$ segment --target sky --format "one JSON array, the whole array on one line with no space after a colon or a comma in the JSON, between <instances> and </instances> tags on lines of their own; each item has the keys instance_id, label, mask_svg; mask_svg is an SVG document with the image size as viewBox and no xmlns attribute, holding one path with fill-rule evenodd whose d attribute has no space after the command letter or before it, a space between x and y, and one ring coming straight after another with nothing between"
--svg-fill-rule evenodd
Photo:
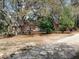
<instances>
[{"instance_id":1,"label":"sky","mask_svg":"<svg viewBox=\"0 0 79 59\"><path fill-rule=\"evenodd\" d=\"M71 4L71 0L64 0L65 5L67 5Z\"/></svg>"}]
</instances>

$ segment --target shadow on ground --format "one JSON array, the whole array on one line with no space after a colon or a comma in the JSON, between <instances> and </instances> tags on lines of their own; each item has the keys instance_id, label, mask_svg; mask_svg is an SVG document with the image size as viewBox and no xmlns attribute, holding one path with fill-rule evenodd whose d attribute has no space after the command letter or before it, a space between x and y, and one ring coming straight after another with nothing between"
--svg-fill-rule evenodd
<instances>
[{"instance_id":1,"label":"shadow on ground","mask_svg":"<svg viewBox=\"0 0 79 59\"><path fill-rule=\"evenodd\" d=\"M62 43L63 44L49 44L38 47L34 46L26 46L13 53L8 56L6 54L6 57L3 56L3 59L78 59L79 57L79 53L77 53L76 48L72 46Z\"/></svg>"}]
</instances>

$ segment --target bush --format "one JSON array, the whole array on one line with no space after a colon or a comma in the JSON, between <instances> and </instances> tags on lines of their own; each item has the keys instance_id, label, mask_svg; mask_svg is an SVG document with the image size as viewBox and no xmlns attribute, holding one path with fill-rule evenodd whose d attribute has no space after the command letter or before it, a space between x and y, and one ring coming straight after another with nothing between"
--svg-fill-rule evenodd
<instances>
[{"instance_id":1,"label":"bush","mask_svg":"<svg viewBox=\"0 0 79 59\"><path fill-rule=\"evenodd\" d=\"M41 31L46 33L47 34L52 32L53 30L53 25L51 17L42 17L40 21L39 20L39 25L38 25Z\"/></svg>"},{"instance_id":2,"label":"bush","mask_svg":"<svg viewBox=\"0 0 79 59\"><path fill-rule=\"evenodd\" d=\"M11 26L11 20L5 11L1 10L0 11L0 34L2 35L9 32L8 29L9 31L8 27Z\"/></svg>"},{"instance_id":3,"label":"bush","mask_svg":"<svg viewBox=\"0 0 79 59\"><path fill-rule=\"evenodd\" d=\"M70 30L74 27L75 23L71 16L71 13L69 9L67 8L65 8L61 15L60 19L59 23L60 21L60 30L64 32L64 31L69 30Z\"/></svg>"}]
</instances>

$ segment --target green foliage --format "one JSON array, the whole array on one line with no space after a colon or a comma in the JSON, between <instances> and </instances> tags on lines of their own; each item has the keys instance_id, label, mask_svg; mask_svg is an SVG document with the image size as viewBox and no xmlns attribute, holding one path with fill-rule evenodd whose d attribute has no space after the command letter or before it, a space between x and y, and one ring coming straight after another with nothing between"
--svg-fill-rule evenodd
<instances>
[{"instance_id":1,"label":"green foliage","mask_svg":"<svg viewBox=\"0 0 79 59\"><path fill-rule=\"evenodd\" d=\"M39 27L41 30L42 31L47 33L47 34L52 32L53 30L53 26L52 21L50 17L43 17L39 22Z\"/></svg>"},{"instance_id":2,"label":"green foliage","mask_svg":"<svg viewBox=\"0 0 79 59\"><path fill-rule=\"evenodd\" d=\"M0 23L0 33L6 32L7 30L7 26L4 25L4 23Z\"/></svg>"},{"instance_id":3,"label":"green foliage","mask_svg":"<svg viewBox=\"0 0 79 59\"><path fill-rule=\"evenodd\" d=\"M69 9L65 7L61 15L60 20L60 30L62 31L66 31L68 29L72 29L74 27L75 23L71 15L71 13L70 9Z\"/></svg>"},{"instance_id":4,"label":"green foliage","mask_svg":"<svg viewBox=\"0 0 79 59\"><path fill-rule=\"evenodd\" d=\"M8 32L8 27L10 22L11 23L9 18L8 17L6 13L5 15L5 12L1 10L0 11L0 34Z\"/></svg>"},{"instance_id":5,"label":"green foliage","mask_svg":"<svg viewBox=\"0 0 79 59\"><path fill-rule=\"evenodd\" d=\"M0 15L0 33L7 31L6 30L5 21L4 20L5 18L3 14L1 12Z\"/></svg>"}]
</instances>

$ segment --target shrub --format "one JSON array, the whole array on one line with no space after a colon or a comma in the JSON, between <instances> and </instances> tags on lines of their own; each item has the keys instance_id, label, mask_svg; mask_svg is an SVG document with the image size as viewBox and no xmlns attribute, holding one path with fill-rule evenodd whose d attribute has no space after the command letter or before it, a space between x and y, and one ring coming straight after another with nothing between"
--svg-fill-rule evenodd
<instances>
[{"instance_id":1,"label":"shrub","mask_svg":"<svg viewBox=\"0 0 79 59\"><path fill-rule=\"evenodd\" d=\"M40 21L39 20L39 25L38 25L41 31L46 33L47 34L52 32L53 30L53 25L51 17L42 17Z\"/></svg>"},{"instance_id":2,"label":"shrub","mask_svg":"<svg viewBox=\"0 0 79 59\"><path fill-rule=\"evenodd\" d=\"M60 21L60 30L62 31L66 31L68 29L69 30L73 28L75 24L75 23L71 15L71 13L69 9L68 8L64 8L64 9L61 15L60 19L59 23Z\"/></svg>"},{"instance_id":3,"label":"shrub","mask_svg":"<svg viewBox=\"0 0 79 59\"><path fill-rule=\"evenodd\" d=\"M1 35L8 33L9 31L8 32L8 27L11 26L11 20L5 11L1 10L0 11L0 34L3 34Z\"/></svg>"}]
</instances>

